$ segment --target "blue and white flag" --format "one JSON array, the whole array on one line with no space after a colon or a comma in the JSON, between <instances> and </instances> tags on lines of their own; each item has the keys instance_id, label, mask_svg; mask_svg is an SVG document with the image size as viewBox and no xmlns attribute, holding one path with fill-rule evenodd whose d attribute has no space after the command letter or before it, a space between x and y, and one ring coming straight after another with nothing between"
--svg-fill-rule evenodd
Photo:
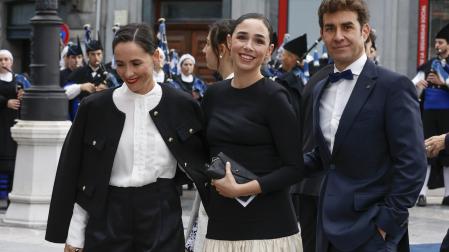
<instances>
[{"instance_id":1,"label":"blue and white flag","mask_svg":"<svg viewBox=\"0 0 449 252\"><path fill-rule=\"evenodd\" d=\"M435 59L432 63L431 67L437 74L440 79L444 82L449 78L449 72L447 72L441 61L442 60Z\"/></svg>"},{"instance_id":2,"label":"blue and white flag","mask_svg":"<svg viewBox=\"0 0 449 252\"><path fill-rule=\"evenodd\" d=\"M168 45L166 33L165 19L163 18L161 18L157 21L159 21L159 29L157 35L158 41L159 39L158 47L160 47L164 53L165 57L165 63L163 67L164 71L167 73L169 73L170 65L169 67L170 61L169 49Z\"/></svg>"}]
</instances>

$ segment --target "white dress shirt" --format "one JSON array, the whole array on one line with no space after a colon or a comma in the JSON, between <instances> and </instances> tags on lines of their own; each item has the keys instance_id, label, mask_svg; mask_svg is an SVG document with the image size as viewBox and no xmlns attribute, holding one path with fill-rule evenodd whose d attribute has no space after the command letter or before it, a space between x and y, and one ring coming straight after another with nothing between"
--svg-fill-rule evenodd
<instances>
[{"instance_id":1,"label":"white dress shirt","mask_svg":"<svg viewBox=\"0 0 449 252\"><path fill-rule=\"evenodd\" d=\"M9 72L5 73L0 73L0 80L7 82L11 82L13 79L13 74Z\"/></svg>"},{"instance_id":2,"label":"white dress shirt","mask_svg":"<svg viewBox=\"0 0 449 252\"><path fill-rule=\"evenodd\" d=\"M109 184L118 187L140 187L155 182L159 178L174 178L176 171L176 166L177 162L165 143L150 116L148 112L158 105L162 96L162 89L157 83L152 90L144 95L137 94L128 89L127 85L125 84L115 90L113 94L113 100L116 107L126 115L125 123L114 160ZM75 203L66 243L81 248L84 246L84 232L89 217L87 212L81 207Z\"/></svg>"},{"instance_id":3,"label":"white dress shirt","mask_svg":"<svg viewBox=\"0 0 449 252\"><path fill-rule=\"evenodd\" d=\"M333 149L336 134L340 121L342 115L348 101L355 86L357 80L367 60L366 54L363 54L360 58L347 67L343 71L351 69L353 76L353 80L342 79L333 83L329 83L324 91L320 100L319 114L320 116L320 127L331 154ZM334 65L334 73L339 71Z\"/></svg>"}]
</instances>

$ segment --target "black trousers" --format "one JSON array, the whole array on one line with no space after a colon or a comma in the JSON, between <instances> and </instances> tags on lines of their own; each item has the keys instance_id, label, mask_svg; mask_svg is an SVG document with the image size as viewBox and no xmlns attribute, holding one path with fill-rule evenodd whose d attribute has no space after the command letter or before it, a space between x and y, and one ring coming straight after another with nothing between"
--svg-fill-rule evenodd
<instances>
[{"instance_id":1,"label":"black trousers","mask_svg":"<svg viewBox=\"0 0 449 252\"><path fill-rule=\"evenodd\" d=\"M157 182L141 187L124 188L114 187L109 188L106 212L102 217L90 216L85 233L85 242L84 251L89 252L157 252L161 251L174 252L180 252L184 251L184 240L182 220L182 211L179 197L174 182L169 179L158 179Z\"/></svg>"},{"instance_id":2,"label":"black trousers","mask_svg":"<svg viewBox=\"0 0 449 252\"><path fill-rule=\"evenodd\" d=\"M304 252L316 252L316 232L318 204L318 196L314 196L302 194L292 194L293 201L295 208L298 220L300 224L301 230L301 235L303 247Z\"/></svg>"},{"instance_id":3,"label":"black trousers","mask_svg":"<svg viewBox=\"0 0 449 252\"><path fill-rule=\"evenodd\" d=\"M449 132L449 109L442 109L440 110L424 110L422 116L424 132L425 139L434 136L444 134ZM449 157L448 152L441 152L437 158L443 166L449 166Z\"/></svg>"}]
</instances>

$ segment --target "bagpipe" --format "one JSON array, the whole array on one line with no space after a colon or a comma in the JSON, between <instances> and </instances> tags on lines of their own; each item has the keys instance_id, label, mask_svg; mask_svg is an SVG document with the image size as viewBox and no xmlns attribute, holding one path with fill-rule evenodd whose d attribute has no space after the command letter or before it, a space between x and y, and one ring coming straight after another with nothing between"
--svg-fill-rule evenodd
<instances>
[{"instance_id":1,"label":"bagpipe","mask_svg":"<svg viewBox=\"0 0 449 252\"><path fill-rule=\"evenodd\" d=\"M431 66L429 73L433 73L439 77L445 83L448 78L449 80L449 67L446 61L446 59L442 58L441 53L441 52L438 48L436 51L436 55L437 57L432 61ZM429 82L429 86L433 88L442 88L442 86L441 85L437 85L433 83ZM444 88L449 90L445 84L443 87Z\"/></svg>"}]
</instances>

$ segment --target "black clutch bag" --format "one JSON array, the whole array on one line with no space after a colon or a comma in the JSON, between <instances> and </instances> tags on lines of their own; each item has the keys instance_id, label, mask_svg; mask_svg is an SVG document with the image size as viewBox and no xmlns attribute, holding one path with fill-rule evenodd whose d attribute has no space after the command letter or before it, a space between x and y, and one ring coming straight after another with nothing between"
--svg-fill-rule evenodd
<instances>
[{"instance_id":1,"label":"black clutch bag","mask_svg":"<svg viewBox=\"0 0 449 252\"><path fill-rule=\"evenodd\" d=\"M245 168L241 165L224 154L224 153L220 152L217 157L213 158L211 164L207 168L206 173L213 179L220 179L225 176L225 172L226 162L230 162L231 166L231 171L235 179L238 184L243 184L249 182L258 178L255 174Z\"/></svg>"}]
</instances>

